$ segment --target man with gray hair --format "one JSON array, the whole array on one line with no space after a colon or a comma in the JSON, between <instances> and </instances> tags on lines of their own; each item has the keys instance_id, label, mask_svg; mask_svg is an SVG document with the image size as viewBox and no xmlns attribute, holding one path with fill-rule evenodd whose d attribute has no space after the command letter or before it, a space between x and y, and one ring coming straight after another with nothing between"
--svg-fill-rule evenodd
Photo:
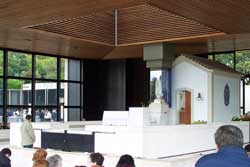
<instances>
[{"instance_id":1,"label":"man with gray hair","mask_svg":"<svg viewBox=\"0 0 250 167\"><path fill-rule=\"evenodd\" d=\"M232 125L225 125L218 128L215 134L215 142L217 146L218 150L216 153L211 154L204 156L197 161L195 166L198 167L250 167L250 160L247 156L246 152L245 151L242 147L243 147L243 134L241 130L237 127Z\"/></svg>"},{"instance_id":2,"label":"man with gray hair","mask_svg":"<svg viewBox=\"0 0 250 167\"><path fill-rule=\"evenodd\" d=\"M47 161L49 162L49 167L62 167L62 159L60 155L56 154L48 158L47 157Z\"/></svg>"}]
</instances>

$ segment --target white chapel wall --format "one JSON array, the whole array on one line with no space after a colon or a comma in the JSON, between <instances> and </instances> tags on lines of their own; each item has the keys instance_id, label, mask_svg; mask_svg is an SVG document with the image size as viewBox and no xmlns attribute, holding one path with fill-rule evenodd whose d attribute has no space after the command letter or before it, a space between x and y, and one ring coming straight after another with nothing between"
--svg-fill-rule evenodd
<instances>
[{"instance_id":1,"label":"white chapel wall","mask_svg":"<svg viewBox=\"0 0 250 167\"><path fill-rule=\"evenodd\" d=\"M172 80L173 90L172 88L173 94L172 92L173 100L173 106L172 111L176 113L175 116L176 123L178 123L178 118L179 110L180 109L176 108L177 104L177 91L182 89L192 91L191 100L191 111L192 113L191 118L191 122L197 121L200 120L207 121L208 103L208 94L207 90L208 84L208 73L204 70L190 63L186 62L181 62L173 67L172 72ZM203 100L199 101L196 97L200 92Z\"/></svg>"},{"instance_id":2,"label":"white chapel wall","mask_svg":"<svg viewBox=\"0 0 250 167\"><path fill-rule=\"evenodd\" d=\"M214 85L213 94L214 99L213 120L215 122L222 122L229 121L231 120L233 116L239 116L240 110L240 79L238 78L228 76L224 76L216 74L214 74L213 85ZM225 105L224 100L224 89L226 84L228 84L230 91L230 98L229 105L227 106Z\"/></svg>"}]
</instances>

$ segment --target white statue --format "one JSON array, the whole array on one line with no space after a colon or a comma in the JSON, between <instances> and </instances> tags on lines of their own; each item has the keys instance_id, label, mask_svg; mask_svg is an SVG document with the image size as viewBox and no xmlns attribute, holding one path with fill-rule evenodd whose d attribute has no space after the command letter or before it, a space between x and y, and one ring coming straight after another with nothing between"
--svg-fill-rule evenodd
<instances>
[{"instance_id":1,"label":"white statue","mask_svg":"<svg viewBox=\"0 0 250 167\"><path fill-rule=\"evenodd\" d=\"M162 88L161 78L159 79L157 79L155 85L155 94L158 99L161 99L163 97Z\"/></svg>"}]
</instances>

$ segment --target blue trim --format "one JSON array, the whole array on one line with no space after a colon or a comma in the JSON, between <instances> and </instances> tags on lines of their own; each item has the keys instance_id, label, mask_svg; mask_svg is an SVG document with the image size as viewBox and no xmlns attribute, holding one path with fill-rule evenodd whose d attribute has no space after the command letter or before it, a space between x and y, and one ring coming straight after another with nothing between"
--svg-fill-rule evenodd
<instances>
[{"instance_id":1,"label":"blue trim","mask_svg":"<svg viewBox=\"0 0 250 167\"><path fill-rule=\"evenodd\" d=\"M171 109L172 103L172 69L170 69L172 68L168 69L168 104Z\"/></svg>"}]
</instances>

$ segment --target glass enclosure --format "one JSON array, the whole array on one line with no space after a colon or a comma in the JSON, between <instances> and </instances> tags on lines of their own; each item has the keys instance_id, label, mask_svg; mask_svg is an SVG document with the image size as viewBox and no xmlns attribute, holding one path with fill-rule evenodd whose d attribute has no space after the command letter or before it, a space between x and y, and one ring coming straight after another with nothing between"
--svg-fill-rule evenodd
<instances>
[{"instance_id":1,"label":"glass enclosure","mask_svg":"<svg viewBox=\"0 0 250 167\"><path fill-rule=\"evenodd\" d=\"M0 50L0 127L5 119L5 126L8 126L7 123L14 122L19 122L23 120L27 114L31 114L34 121L38 122L51 121L59 121L61 117L60 114L60 98L62 98L66 107L68 107L68 121L81 120L81 113L82 103L80 103L81 97L81 88L83 83L81 80L81 71L80 69L82 61L78 59L74 59L60 58L60 56L51 56L40 54L28 53L20 51L14 51L6 49L4 50ZM5 114L6 118L2 119Z\"/></svg>"},{"instance_id":2,"label":"glass enclosure","mask_svg":"<svg viewBox=\"0 0 250 167\"><path fill-rule=\"evenodd\" d=\"M165 69L161 70L151 70L150 73L150 104L152 101L153 103L155 99L163 99L171 108L171 69Z\"/></svg>"}]
</instances>

